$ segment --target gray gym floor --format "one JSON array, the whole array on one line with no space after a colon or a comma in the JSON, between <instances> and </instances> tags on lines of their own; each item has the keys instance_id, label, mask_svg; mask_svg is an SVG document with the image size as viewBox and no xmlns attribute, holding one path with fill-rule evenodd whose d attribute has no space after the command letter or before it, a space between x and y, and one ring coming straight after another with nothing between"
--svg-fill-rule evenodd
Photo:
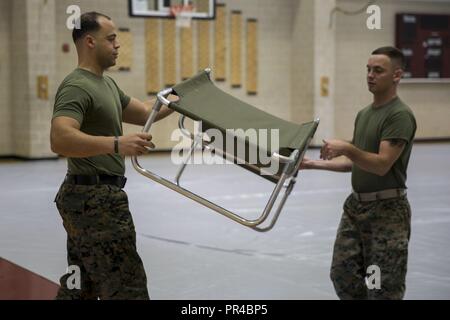
<instances>
[{"instance_id":1,"label":"gray gym floor","mask_svg":"<svg viewBox=\"0 0 450 320\"><path fill-rule=\"evenodd\" d=\"M128 193L137 233L138 249L147 271L150 294L153 299L336 299L329 275L329 270L335 233L340 219L342 205L350 190L350 175L320 171L305 171L300 173L298 181L274 229L266 233L258 233L242 226L138 174L127 158ZM66 267L65 232L53 201L66 169L66 161L62 160L0 163L0 206L1 210L0 237L0 256L57 282ZM406 299L450 299L450 254L448 248L450 240L450 144L416 144L411 158L408 179L409 197L413 212ZM193 165L186 170L182 185L208 197L226 207L249 217L256 217L267 200L272 184L234 165L208 166ZM170 163L170 154L158 154L141 160L143 167L152 167L163 176L174 177L175 169ZM318 158L318 150L309 150L308 156Z\"/></svg>"}]
</instances>

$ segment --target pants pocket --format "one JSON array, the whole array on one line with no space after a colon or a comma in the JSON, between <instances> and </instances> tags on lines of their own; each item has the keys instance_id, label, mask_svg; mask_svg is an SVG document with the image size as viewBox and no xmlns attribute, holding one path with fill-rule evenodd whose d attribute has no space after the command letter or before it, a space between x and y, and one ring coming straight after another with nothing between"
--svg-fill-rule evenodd
<instances>
[{"instance_id":1,"label":"pants pocket","mask_svg":"<svg viewBox=\"0 0 450 320\"><path fill-rule=\"evenodd\" d=\"M73 212L82 213L86 210L85 209L87 198L88 197L84 194L76 193L68 193L61 195L57 196L56 202L58 207L59 207L66 211Z\"/></svg>"}]
</instances>

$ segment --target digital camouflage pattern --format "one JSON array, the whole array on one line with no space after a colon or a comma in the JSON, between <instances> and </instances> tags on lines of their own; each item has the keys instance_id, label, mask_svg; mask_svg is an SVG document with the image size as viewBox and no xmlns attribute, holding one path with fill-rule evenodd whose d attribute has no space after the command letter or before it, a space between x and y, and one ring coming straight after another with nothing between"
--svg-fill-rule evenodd
<instances>
[{"instance_id":1,"label":"digital camouflage pattern","mask_svg":"<svg viewBox=\"0 0 450 320\"><path fill-rule=\"evenodd\" d=\"M136 233L128 205L128 199L126 193L117 186L109 185L78 185L63 183L56 197L55 201L68 236L67 242L68 264L79 266L81 273L81 290L67 288L67 281L71 274L63 275L60 280L61 287L56 298L57 299L149 299L146 276L143 264L136 250Z\"/></svg>"},{"instance_id":2,"label":"digital camouflage pattern","mask_svg":"<svg viewBox=\"0 0 450 320\"><path fill-rule=\"evenodd\" d=\"M407 269L407 259L411 225L411 212L409 203L406 196L390 199L365 202L360 202L350 195L345 202L344 210L338 230L334 248L331 275L335 290L339 298L344 299L402 299L405 291L405 280ZM379 266L381 273L381 289L368 289L365 282L367 268L372 265Z\"/></svg>"}]
</instances>

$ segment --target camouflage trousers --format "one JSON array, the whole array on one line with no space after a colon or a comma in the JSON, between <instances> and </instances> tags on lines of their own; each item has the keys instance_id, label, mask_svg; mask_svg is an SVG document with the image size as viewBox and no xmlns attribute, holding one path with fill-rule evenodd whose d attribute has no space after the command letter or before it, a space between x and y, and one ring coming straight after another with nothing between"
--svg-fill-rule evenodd
<instances>
[{"instance_id":1,"label":"camouflage trousers","mask_svg":"<svg viewBox=\"0 0 450 320\"><path fill-rule=\"evenodd\" d=\"M56 197L55 201L67 233L67 257L69 266L78 266L80 273L80 290L69 285L71 274L67 273L60 278L60 288L56 299L149 299L147 288L147 280L143 264L136 250L136 234L128 203L127 194L117 186L109 185L78 185L63 183Z\"/></svg>"},{"instance_id":2,"label":"camouflage trousers","mask_svg":"<svg viewBox=\"0 0 450 320\"><path fill-rule=\"evenodd\" d=\"M367 202L360 202L350 195L345 202L343 212L334 246L333 257L330 276L339 299L402 299L405 291L405 280L407 269L408 246L411 227L411 212L409 203L406 196L390 199ZM371 274L368 270L369 266L378 266L380 273L379 289L366 284L366 276Z\"/></svg>"}]
</instances>

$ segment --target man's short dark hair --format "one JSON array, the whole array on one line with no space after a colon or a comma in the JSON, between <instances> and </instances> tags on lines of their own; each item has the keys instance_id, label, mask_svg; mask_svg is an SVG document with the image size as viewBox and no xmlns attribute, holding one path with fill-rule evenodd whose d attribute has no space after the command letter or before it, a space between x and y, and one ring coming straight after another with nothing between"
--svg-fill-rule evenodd
<instances>
[{"instance_id":1,"label":"man's short dark hair","mask_svg":"<svg viewBox=\"0 0 450 320\"><path fill-rule=\"evenodd\" d=\"M372 52L372 55L385 55L387 56L396 64L402 69L405 69L405 59L404 55L401 50L398 49L394 47L388 46L384 47L381 47L377 49Z\"/></svg>"},{"instance_id":2,"label":"man's short dark hair","mask_svg":"<svg viewBox=\"0 0 450 320\"><path fill-rule=\"evenodd\" d=\"M79 29L75 28L73 29L72 34L73 41L76 43L77 40L83 37L86 33L98 31L100 29L100 25L98 22L98 17L103 17L109 19L107 20L111 20L111 18L103 14L93 11L91 12L83 13L80 17L80 25L79 23L80 28Z\"/></svg>"}]
</instances>

